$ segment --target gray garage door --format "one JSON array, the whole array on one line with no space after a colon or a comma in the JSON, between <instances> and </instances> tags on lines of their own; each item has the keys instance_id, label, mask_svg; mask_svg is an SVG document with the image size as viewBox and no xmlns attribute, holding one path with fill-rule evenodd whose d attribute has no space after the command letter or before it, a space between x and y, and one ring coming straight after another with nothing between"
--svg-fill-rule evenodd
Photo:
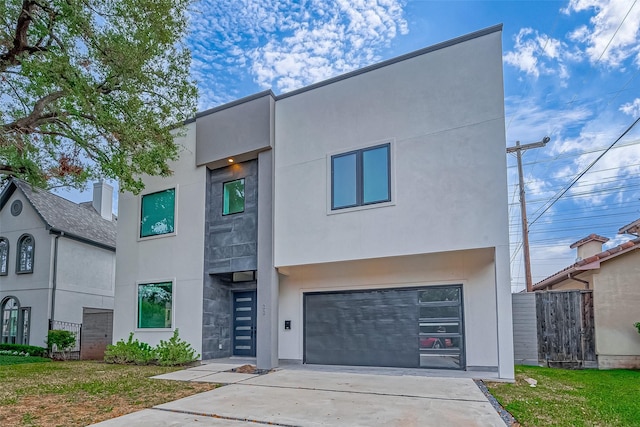
<instances>
[{"instance_id":1,"label":"gray garage door","mask_svg":"<svg viewBox=\"0 0 640 427\"><path fill-rule=\"evenodd\" d=\"M461 286L391 289L341 292L304 293L304 362L312 364L328 364L366 366L463 368L462 332Z\"/></svg>"}]
</instances>

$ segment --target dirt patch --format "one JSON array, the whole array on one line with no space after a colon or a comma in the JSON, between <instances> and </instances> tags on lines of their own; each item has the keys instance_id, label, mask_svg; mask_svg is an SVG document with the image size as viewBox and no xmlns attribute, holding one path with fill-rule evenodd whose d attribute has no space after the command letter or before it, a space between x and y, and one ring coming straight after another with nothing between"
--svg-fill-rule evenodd
<instances>
[{"instance_id":1,"label":"dirt patch","mask_svg":"<svg viewBox=\"0 0 640 427\"><path fill-rule=\"evenodd\" d=\"M247 374L251 374L260 375L272 372L272 370L259 369L254 365L247 364L241 366L237 368L231 369L230 372L240 373Z\"/></svg>"},{"instance_id":2,"label":"dirt patch","mask_svg":"<svg viewBox=\"0 0 640 427\"><path fill-rule=\"evenodd\" d=\"M256 366L248 364L247 364L231 370L233 372L247 374L255 374L257 370Z\"/></svg>"}]
</instances>

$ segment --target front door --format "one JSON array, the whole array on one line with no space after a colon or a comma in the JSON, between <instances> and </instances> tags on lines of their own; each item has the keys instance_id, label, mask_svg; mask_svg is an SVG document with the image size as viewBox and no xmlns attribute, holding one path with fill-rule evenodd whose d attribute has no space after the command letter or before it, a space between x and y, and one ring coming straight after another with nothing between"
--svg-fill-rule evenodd
<instances>
[{"instance_id":1,"label":"front door","mask_svg":"<svg viewBox=\"0 0 640 427\"><path fill-rule=\"evenodd\" d=\"M245 291L243 292L235 292L233 296L233 356L256 357L256 291Z\"/></svg>"}]
</instances>

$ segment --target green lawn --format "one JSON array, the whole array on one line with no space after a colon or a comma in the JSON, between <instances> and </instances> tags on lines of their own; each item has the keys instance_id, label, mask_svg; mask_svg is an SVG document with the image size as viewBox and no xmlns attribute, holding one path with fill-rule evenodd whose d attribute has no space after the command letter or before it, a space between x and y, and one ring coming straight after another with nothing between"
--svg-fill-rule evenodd
<instances>
[{"instance_id":1,"label":"green lawn","mask_svg":"<svg viewBox=\"0 0 640 427\"><path fill-rule=\"evenodd\" d=\"M524 426L640 426L640 370L568 370L523 366L516 366L516 383L487 383L487 387L503 406ZM537 387L531 387L524 378L531 378L537 380Z\"/></svg>"},{"instance_id":2,"label":"green lawn","mask_svg":"<svg viewBox=\"0 0 640 427\"><path fill-rule=\"evenodd\" d=\"M46 358L31 356L26 357L22 356L0 355L0 366L13 365L32 363L50 362L50 359Z\"/></svg>"},{"instance_id":3,"label":"green lawn","mask_svg":"<svg viewBox=\"0 0 640 427\"><path fill-rule=\"evenodd\" d=\"M183 368L152 366L114 365L89 361L70 361L60 362L54 361L46 363L32 363L0 367L0 427L21 426L61 426L70 427L87 425L215 388L216 384L160 380L149 379L149 377Z\"/></svg>"}]
</instances>

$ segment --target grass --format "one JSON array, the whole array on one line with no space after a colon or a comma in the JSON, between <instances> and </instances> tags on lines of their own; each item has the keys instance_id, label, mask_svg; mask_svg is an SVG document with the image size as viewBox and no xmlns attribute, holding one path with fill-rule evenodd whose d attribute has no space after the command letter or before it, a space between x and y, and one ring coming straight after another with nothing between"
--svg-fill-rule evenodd
<instances>
[{"instance_id":1,"label":"grass","mask_svg":"<svg viewBox=\"0 0 640 427\"><path fill-rule=\"evenodd\" d=\"M46 358L31 356L26 357L22 356L0 355L0 366L14 365L30 363L41 363L50 362L50 359Z\"/></svg>"},{"instance_id":2,"label":"grass","mask_svg":"<svg viewBox=\"0 0 640 427\"><path fill-rule=\"evenodd\" d=\"M119 416L173 400L215 388L215 384L159 380L153 380L148 377L182 369L173 367L118 365L112 365L99 362L81 361L66 361L66 362L32 363L0 367L0 425L4 427L15 426L83 426Z\"/></svg>"},{"instance_id":3,"label":"grass","mask_svg":"<svg viewBox=\"0 0 640 427\"><path fill-rule=\"evenodd\" d=\"M569 370L535 367L516 366L516 383L487 383L487 387L503 406L525 427L543 426L640 426L640 371L628 370ZM537 380L537 387L531 387L524 378L531 378Z\"/></svg>"}]
</instances>

